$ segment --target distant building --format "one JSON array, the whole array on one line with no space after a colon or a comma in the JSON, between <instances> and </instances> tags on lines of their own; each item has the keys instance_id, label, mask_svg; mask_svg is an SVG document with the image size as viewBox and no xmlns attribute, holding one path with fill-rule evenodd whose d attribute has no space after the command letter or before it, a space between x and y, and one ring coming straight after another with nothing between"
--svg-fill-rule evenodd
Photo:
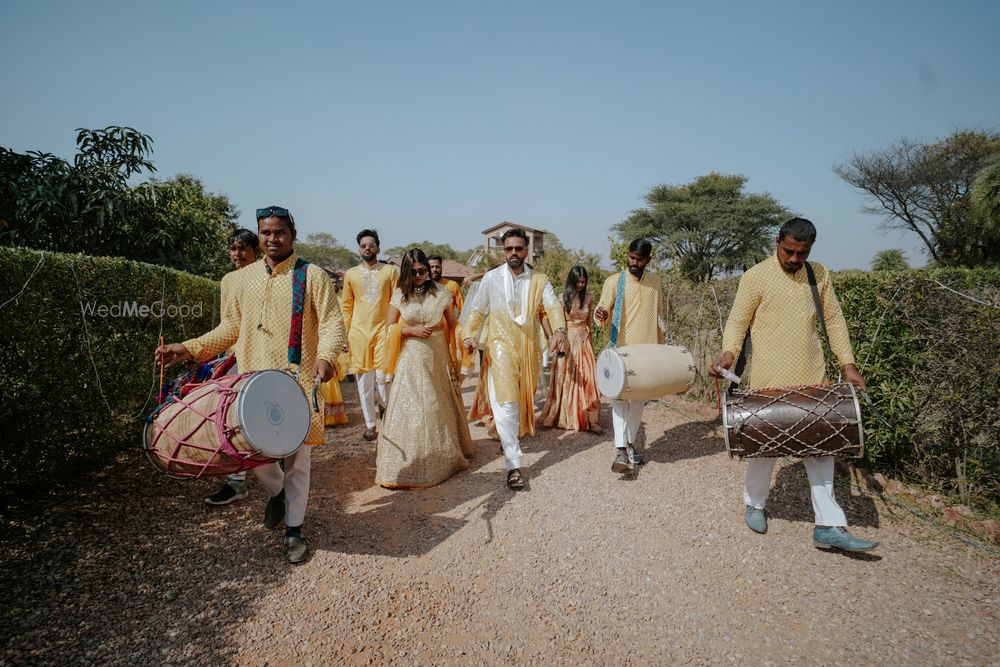
<instances>
[{"instance_id":1,"label":"distant building","mask_svg":"<svg viewBox=\"0 0 1000 667\"><path fill-rule=\"evenodd\" d=\"M459 283L460 285L465 277L474 273L473 269L468 266L448 258L442 260L442 277ZM401 264L402 256L390 256L387 263L395 266L399 268Z\"/></svg>"}]
</instances>

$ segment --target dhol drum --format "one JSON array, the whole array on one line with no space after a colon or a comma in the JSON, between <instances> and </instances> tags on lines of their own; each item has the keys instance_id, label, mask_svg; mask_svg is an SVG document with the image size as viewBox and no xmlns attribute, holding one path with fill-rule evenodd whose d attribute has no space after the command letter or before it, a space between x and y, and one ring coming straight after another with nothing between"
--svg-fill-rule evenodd
<instances>
[{"instance_id":1,"label":"dhol drum","mask_svg":"<svg viewBox=\"0 0 1000 667\"><path fill-rule=\"evenodd\" d=\"M596 380L600 393L608 398L626 400L644 400L657 398L671 394L683 393L689 389L695 378L695 367L693 357L687 349L678 345L637 344L615 348L605 348L598 357L596 364Z\"/></svg>"},{"instance_id":2,"label":"dhol drum","mask_svg":"<svg viewBox=\"0 0 1000 667\"><path fill-rule=\"evenodd\" d=\"M843 457L861 457L865 453L859 401L854 386L847 383L764 389L735 393L726 397L723 415L726 446L731 458L836 456Z\"/></svg>"},{"instance_id":3,"label":"dhol drum","mask_svg":"<svg viewBox=\"0 0 1000 667\"><path fill-rule=\"evenodd\" d=\"M292 454L304 443L310 428L310 406L303 390L292 375L283 371L268 370L222 377L187 386L181 393L172 395L147 418L143 441L144 448L153 465L170 476L182 478L196 478L244 471Z\"/></svg>"}]
</instances>

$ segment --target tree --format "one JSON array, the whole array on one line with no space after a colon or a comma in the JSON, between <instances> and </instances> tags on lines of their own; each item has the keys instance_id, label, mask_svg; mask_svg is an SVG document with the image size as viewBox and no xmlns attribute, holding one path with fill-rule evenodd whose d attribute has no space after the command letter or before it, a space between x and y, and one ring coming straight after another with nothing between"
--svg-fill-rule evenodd
<instances>
[{"instance_id":1,"label":"tree","mask_svg":"<svg viewBox=\"0 0 1000 667\"><path fill-rule=\"evenodd\" d=\"M684 277L693 281L707 280L717 275L740 269L745 269L767 256L772 246L776 230L782 221L790 216L790 212L768 193L743 193L747 178L740 175L725 175L712 172L684 185L659 185L652 187L645 196L647 207L633 211L626 219L612 227L622 241L627 242L636 237L646 237L654 243L654 260L659 264L669 263Z\"/></svg>"},{"instance_id":2,"label":"tree","mask_svg":"<svg viewBox=\"0 0 1000 667\"><path fill-rule=\"evenodd\" d=\"M601 256L596 253L587 253L583 248L575 249L567 249L554 234L548 233L545 239L545 252L534 265L534 269L548 276L557 294L561 296L568 275L571 268L577 265L581 265L588 271L588 289L595 294L599 295L602 283L609 273L600 268Z\"/></svg>"},{"instance_id":3,"label":"tree","mask_svg":"<svg viewBox=\"0 0 1000 667\"><path fill-rule=\"evenodd\" d=\"M862 209L866 212L883 216L885 228L913 231L921 240L929 256L939 265L968 266L1000 263L1000 231L986 219L974 213L970 197L975 178L988 163L1000 156L1000 135L984 132L958 131L945 139L928 145L902 138L887 149L864 154L856 154L846 163L835 167L834 171L847 182L865 193L872 204Z\"/></svg>"},{"instance_id":4,"label":"tree","mask_svg":"<svg viewBox=\"0 0 1000 667\"><path fill-rule=\"evenodd\" d=\"M902 271L910 268L903 251L898 249L888 249L877 252L871 263L871 271Z\"/></svg>"},{"instance_id":5,"label":"tree","mask_svg":"<svg viewBox=\"0 0 1000 667\"><path fill-rule=\"evenodd\" d=\"M980 225L994 233L1000 228L1000 156L989 161L977 174L972 187L971 196L972 210Z\"/></svg>"},{"instance_id":6,"label":"tree","mask_svg":"<svg viewBox=\"0 0 1000 667\"><path fill-rule=\"evenodd\" d=\"M38 249L103 256L115 256L167 266L218 279L227 269L225 243L239 213L225 195L208 193L197 177L181 174L165 181L150 179L132 188L130 178L156 170L149 157L153 140L133 128L111 126L100 130L79 129L77 136L77 151L72 164L54 155L30 151L22 155L0 146L0 243L29 246Z\"/></svg>"},{"instance_id":7,"label":"tree","mask_svg":"<svg viewBox=\"0 0 1000 667\"><path fill-rule=\"evenodd\" d=\"M360 262L360 257L343 246L331 235L325 232L308 234L304 243L297 242L295 246L296 252L305 260L329 270L341 270L346 269Z\"/></svg>"},{"instance_id":8,"label":"tree","mask_svg":"<svg viewBox=\"0 0 1000 667\"><path fill-rule=\"evenodd\" d=\"M462 261L460 257L461 252L457 251L448 244L437 244L426 240L424 241L411 243L404 246L396 246L385 250L385 254L391 256L402 256L408 250L412 248L421 248L428 256L439 255L445 259L451 259L457 261Z\"/></svg>"}]
</instances>

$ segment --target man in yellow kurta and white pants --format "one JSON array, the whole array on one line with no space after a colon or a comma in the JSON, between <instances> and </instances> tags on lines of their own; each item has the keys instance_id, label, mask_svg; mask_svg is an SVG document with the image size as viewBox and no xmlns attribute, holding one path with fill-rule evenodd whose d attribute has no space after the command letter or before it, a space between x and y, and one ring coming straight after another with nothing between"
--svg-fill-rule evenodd
<instances>
[{"instance_id":1,"label":"man in yellow kurta and white pants","mask_svg":"<svg viewBox=\"0 0 1000 667\"><path fill-rule=\"evenodd\" d=\"M294 253L295 225L290 212L283 207L271 206L257 211L259 239L265 258L227 276L227 298L219 326L201 337L157 349L157 355L167 363L178 361L206 361L232 346L241 372L288 368L289 362L289 340L292 323L293 281L298 256ZM323 414L311 410L311 424L304 446L284 460L284 472L275 462L252 469L258 479L271 495L264 513L265 526L272 528L285 520L284 554L289 563L299 563L304 559L307 547L302 531L310 484L311 445L323 445ZM304 296L301 324L301 346L299 382L307 396L312 396L317 378L327 382L334 374L333 362L343 344L344 332L343 321L331 281L321 268L307 263L304 267L305 275Z\"/></svg>"},{"instance_id":2,"label":"man in yellow kurta and white pants","mask_svg":"<svg viewBox=\"0 0 1000 667\"><path fill-rule=\"evenodd\" d=\"M442 277L443 271L443 258L438 255L429 255L427 259L430 278L444 288L449 291L452 296L452 305L456 314L460 314L464 305L464 300L459 283ZM462 367L462 351L459 343L462 327L459 323L453 328L447 327L447 322L442 319L447 341L447 345L453 368L456 375L460 375Z\"/></svg>"},{"instance_id":3,"label":"man in yellow kurta and white pants","mask_svg":"<svg viewBox=\"0 0 1000 667\"><path fill-rule=\"evenodd\" d=\"M387 402L385 378L380 368L384 367L384 352L387 330L385 322L391 297L398 281L398 273L394 266L378 263L380 243L377 231L366 229L357 234L361 264L345 272L341 304L348 340L344 348L350 359L347 372L356 376L360 402L366 425L364 439L370 441L377 437L376 426L378 417L377 404L385 406Z\"/></svg>"},{"instance_id":4,"label":"man in yellow kurta and white pants","mask_svg":"<svg viewBox=\"0 0 1000 667\"><path fill-rule=\"evenodd\" d=\"M637 238L629 244L627 257L628 269L607 277L603 285L601 297L594 313L594 320L605 328L606 340L614 346L663 343L665 335L663 314L662 285L658 276L645 270L652 255L652 245L647 239ZM632 466L644 464L644 459L635 445L646 400L611 400L616 455L612 465L612 472L623 473L629 471Z\"/></svg>"},{"instance_id":5,"label":"man in yellow kurta and white pants","mask_svg":"<svg viewBox=\"0 0 1000 667\"><path fill-rule=\"evenodd\" d=\"M487 373L487 387L495 424L506 459L507 485L513 489L525 488L526 477L522 469L523 455L520 445L520 436L534 434L534 398L541 359L536 329L544 312L555 329L548 346L554 351L564 350L566 343L565 319L562 307L546 275L532 272L525 264L527 249L527 235L521 228L512 228L501 236L507 263L486 273L479 290L469 304L471 310L463 343L467 353L473 351L485 318L489 316L489 330L482 372Z\"/></svg>"},{"instance_id":6,"label":"man in yellow kurta and white pants","mask_svg":"<svg viewBox=\"0 0 1000 667\"><path fill-rule=\"evenodd\" d=\"M748 329L752 340L753 358L748 389L817 384L825 382L826 370L823 348L816 326L817 314L805 264L816 237L816 229L811 222L802 218L793 218L781 226L777 238L776 253L748 270L741 276L736 296L723 336L723 352L712 364L709 374L720 378L719 369L729 369L739 353ZM816 525L813 532L814 546L847 551L868 551L878 546L877 542L854 537L847 529L846 516L835 499L833 484L835 468L834 456L802 458L810 484ZM846 323L831 283L829 271L822 265L812 263L830 345L846 380L864 390L865 381L856 367ZM768 529L764 509L769 493L774 458L748 459L744 495L746 525L755 532L763 534Z\"/></svg>"}]
</instances>

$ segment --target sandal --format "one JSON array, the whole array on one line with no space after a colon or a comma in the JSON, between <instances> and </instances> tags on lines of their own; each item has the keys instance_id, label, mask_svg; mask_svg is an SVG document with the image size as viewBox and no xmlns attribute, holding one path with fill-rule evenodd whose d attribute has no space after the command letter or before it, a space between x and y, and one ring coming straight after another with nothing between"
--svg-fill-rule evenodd
<instances>
[{"instance_id":1,"label":"sandal","mask_svg":"<svg viewBox=\"0 0 1000 667\"><path fill-rule=\"evenodd\" d=\"M507 471L507 483L508 487L515 490L524 488L526 484L526 479L520 468L518 468Z\"/></svg>"}]
</instances>

